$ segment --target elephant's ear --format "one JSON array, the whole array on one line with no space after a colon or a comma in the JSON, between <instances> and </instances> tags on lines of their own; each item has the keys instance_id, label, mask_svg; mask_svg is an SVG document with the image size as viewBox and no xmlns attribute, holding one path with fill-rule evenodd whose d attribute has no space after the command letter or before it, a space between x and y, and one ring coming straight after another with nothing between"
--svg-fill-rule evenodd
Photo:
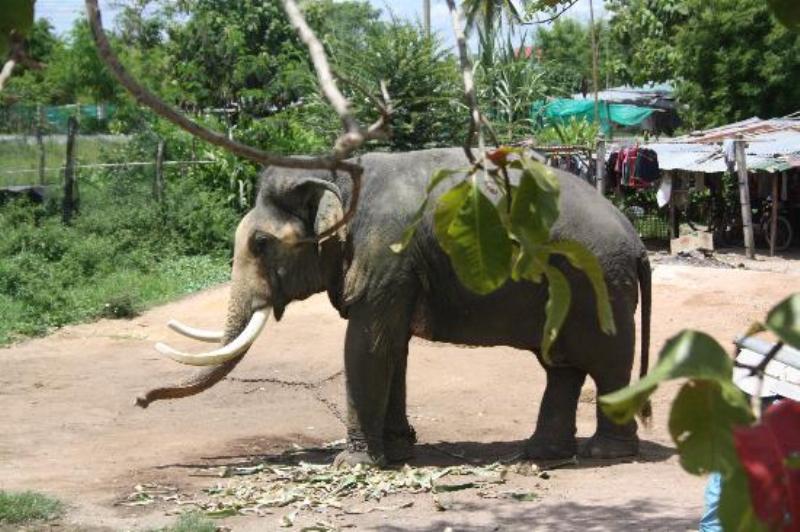
<instances>
[{"instance_id":1,"label":"elephant's ear","mask_svg":"<svg viewBox=\"0 0 800 532\"><path fill-rule=\"evenodd\" d=\"M332 182L322 179L308 177L274 183L266 191L268 197L296 216L304 220L309 227L313 228L314 234L318 235L334 226L343 216L343 204L338 186ZM339 240L344 241L346 237L346 230L343 226L336 234Z\"/></svg>"}]
</instances>

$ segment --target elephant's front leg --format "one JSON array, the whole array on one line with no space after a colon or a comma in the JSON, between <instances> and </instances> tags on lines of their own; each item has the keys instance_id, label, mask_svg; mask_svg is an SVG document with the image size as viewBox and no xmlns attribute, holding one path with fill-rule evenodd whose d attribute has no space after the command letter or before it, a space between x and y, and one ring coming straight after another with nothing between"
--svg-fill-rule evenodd
<instances>
[{"instance_id":1,"label":"elephant's front leg","mask_svg":"<svg viewBox=\"0 0 800 532\"><path fill-rule=\"evenodd\" d=\"M407 355L397 360L393 372L388 404L384 427L384 449L386 458L390 462L400 462L414 457L413 448L416 441L416 434L407 417L406 389Z\"/></svg>"},{"instance_id":2,"label":"elephant's front leg","mask_svg":"<svg viewBox=\"0 0 800 532\"><path fill-rule=\"evenodd\" d=\"M387 308L378 309L372 305L361 303L351 308L345 343L345 368L348 414L347 449L338 455L334 465L376 464L381 465L386 463L384 440L388 409L395 372L402 371L401 363L406 358L408 346L408 324L402 312L394 312Z\"/></svg>"}]
</instances>

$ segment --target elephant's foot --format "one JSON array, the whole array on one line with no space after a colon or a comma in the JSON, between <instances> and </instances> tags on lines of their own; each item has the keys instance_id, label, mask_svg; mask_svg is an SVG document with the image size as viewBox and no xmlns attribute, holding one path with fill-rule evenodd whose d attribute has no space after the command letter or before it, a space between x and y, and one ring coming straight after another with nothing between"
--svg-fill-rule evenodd
<instances>
[{"instance_id":1,"label":"elephant's foot","mask_svg":"<svg viewBox=\"0 0 800 532\"><path fill-rule=\"evenodd\" d=\"M344 450L338 454L334 460L333 466L337 469L346 466L352 467L358 465L374 467L384 467L386 464L386 458L382 455L376 455L366 451Z\"/></svg>"},{"instance_id":2,"label":"elephant's foot","mask_svg":"<svg viewBox=\"0 0 800 532\"><path fill-rule=\"evenodd\" d=\"M633 456L637 455L639 451L639 440L635 435L631 437L617 437L600 434L596 434L582 444L579 453L581 457L599 459L614 459Z\"/></svg>"},{"instance_id":3,"label":"elephant's foot","mask_svg":"<svg viewBox=\"0 0 800 532\"><path fill-rule=\"evenodd\" d=\"M367 439L360 435L352 433L348 435L348 442L346 448L336 456L333 464L335 468L346 466L352 467L357 465L381 467L386 466L386 460L383 448L383 442L379 439Z\"/></svg>"},{"instance_id":4,"label":"elephant's foot","mask_svg":"<svg viewBox=\"0 0 800 532\"><path fill-rule=\"evenodd\" d=\"M577 444L574 438L559 440L541 437L535 435L527 440L523 449L523 453L525 458L533 460L553 460L570 458L576 455L577 449Z\"/></svg>"},{"instance_id":5,"label":"elephant's foot","mask_svg":"<svg viewBox=\"0 0 800 532\"><path fill-rule=\"evenodd\" d=\"M384 437L384 453L388 462L393 463L407 461L414 457L414 444L417 442L415 430L409 426L408 429L400 432L387 432Z\"/></svg>"}]
</instances>

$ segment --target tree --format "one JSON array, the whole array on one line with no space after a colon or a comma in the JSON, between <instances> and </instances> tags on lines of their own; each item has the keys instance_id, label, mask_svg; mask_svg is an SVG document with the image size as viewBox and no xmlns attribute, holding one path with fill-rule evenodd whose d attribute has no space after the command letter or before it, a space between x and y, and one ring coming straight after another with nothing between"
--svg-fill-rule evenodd
<instances>
[{"instance_id":1,"label":"tree","mask_svg":"<svg viewBox=\"0 0 800 532\"><path fill-rule=\"evenodd\" d=\"M202 108L215 107L227 107L235 103L248 113L257 116L266 116L297 102L303 95L315 90L309 74L307 54L302 48L296 34L283 15L279 0L245 0L237 2L222 0L182 0L176 3L173 21L168 28L168 54L173 62L176 94L180 94L184 104L190 104Z\"/></svg>"},{"instance_id":2,"label":"tree","mask_svg":"<svg viewBox=\"0 0 800 532\"><path fill-rule=\"evenodd\" d=\"M716 0L710 3L699 0L691 0L689 5L692 16L676 30L674 72L678 82L678 96L688 107L686 118L692 127L718 125L755 116L767 117L782 116L798 110L800 99L800 35L791 32L776 21L763 0Z\"/></svg>"},{"instance_id":3,"label":"tree","mask_svg":"<svg viewBox=\"0 0 800 532\"><path fill-rule=\"evenodd\" d=\"M694 16L690 4L691 0L607 0L607 9L611 12L610 29L613 39L618 45L623 59L619 73L624 82L638 85L649 82L663 82L675 79L674 66L681 61L679 55L675 48L675 39L678 28L686 22L690 16Z\"/></svg>"},{"instance_id":4,"label":"tree","mask_svg":"<svg viewBox=\"0 0 800 532\"><path fill-rule=\"evenodd\" d=\"M390 21L374 21L368 25L361 39L337 38L329 39L329 47L336 69L374 94L380 94L380 82L384 81L393 101L392 136L386 143L394 150L420 149L426 146L458 144L464 133L463 109L458 102L461 92L459 73L455 60L436 35L426 36L419 27L392 17ZM371 110L371 103L344 83L358 113L365 118Z\"/></svg>"},{"instance_id":5,"label":"tree","mask_svg":"<svg viewBox=\"0 0 800 532\"><path fill-rule=\"evenodd\" d=\"M627 80L634 83L674 81L679 98L686 106L685 118L692 128L711 126L756 115L764 117L780 116L796 111L800 95L800 89L794 81L800 76L800 41L771 15L767 3L762 0L610 0L609 8L612 13L611 29L623 52L627 66L622 72Z\"/></svg>"}]
</instances>

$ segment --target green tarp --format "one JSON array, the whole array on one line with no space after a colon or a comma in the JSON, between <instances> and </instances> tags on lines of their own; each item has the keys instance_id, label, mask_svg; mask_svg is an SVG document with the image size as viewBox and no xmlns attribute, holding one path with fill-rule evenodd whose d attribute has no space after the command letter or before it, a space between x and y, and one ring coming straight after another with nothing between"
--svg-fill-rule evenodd
<instances>
[{"instance_id":1,"label":"green tarp","mask_svg":"<svg viewBox=\"0 0 800 532\"><path fill-rule=\"evenodd\" d=\"M535 102L531 108L531 117L535 124L543 121L545 125L549 123L561 124L573 119L584 119L590 122L594 122L594 100L557 99L549 102ZM612 123L624 126L633 126L639 124L653 113L656 109L631 105L611 103L601 101L599 105L601 127L606 135L611 132Z\"/></svg>"}]
</instances>

